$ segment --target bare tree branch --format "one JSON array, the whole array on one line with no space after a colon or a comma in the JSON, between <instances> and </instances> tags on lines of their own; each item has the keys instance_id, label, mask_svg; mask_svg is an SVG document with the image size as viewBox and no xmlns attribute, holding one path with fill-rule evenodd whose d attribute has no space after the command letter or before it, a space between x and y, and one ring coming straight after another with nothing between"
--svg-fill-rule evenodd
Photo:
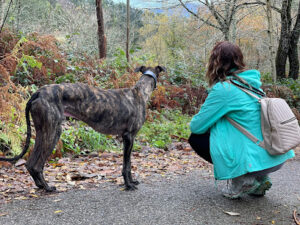
<instances>
[{"instance_id":1,"label":"bare tree branch","mask_svg":"<svg viewBox=\"0 0 300 225\"><path fill-rule=\"evenodd\" d=\"M204 0L206 1L206 5L214 16L216 20L217 20L221 28L222 27L225 25L224 22L225 19L215 10L214 2L212 0L210 4L208 0Z\"/></svg>"},{"instance_id":2,"label":"bare tree branch","mask_svg":"<svg viewBox=\"0 0 300 225\"><path fill-rule=\"evenodd\" d=\"M182 1L183 0L178 0L183 7L191 14L197 18L200 19L198 15L189 9Z\"/></svg>"},{"instance_id":3,"label":"bare tree branch","mask_svg":"<svg viewBox=\"0 0 300 225\"><path fill-rule=\"evenodd\" d=\"M229 15L229 19L228 24L231 24L232 21L235 13L236 11L236 1L238 0L234 0L230 10L229 13L230 11Z\"/></svg>"},{"instance_id":4,"label":"bare tree branch","mask_svg":"<svg viewBox=\"0 0 300 225\"><path fill-rule=\"evenodd\" d=\"M259 5L264 5L265 7L266 3L265 2L257 1L253 2L245 2L240 4L236 6L237 9L242 8L244 7L254 5L252 6ZM271 8L279 13L281 13L281 9L278 8L274 6L271 6Z\"/></svg>"},{"instance_id":5,"label":"bare tree branch","mask_svg":"<svg viewBox=\"0 0 300 225\"><path fill-rule=\"evenodd\" d=\"M8 7L6 14L4 18L0 29L0 33L1 33L7 18L11 5L13 0L11 0Z\"/></svg>"},{"instance_id":6,"label":"bare tree branch","mask_svg":"<svg viewBox=\"0 0 300 225\"><path fill-rule=\"evenodd\" d=\"M221 27L219 27L216 25L212 23L211 24L208 20L210 19L205 20L195 13L188 8L182 1L183 0L178 0L185 9L194 16L198 19L206 24L215 28L221 30Z\"/></svg>"}]
</instances>

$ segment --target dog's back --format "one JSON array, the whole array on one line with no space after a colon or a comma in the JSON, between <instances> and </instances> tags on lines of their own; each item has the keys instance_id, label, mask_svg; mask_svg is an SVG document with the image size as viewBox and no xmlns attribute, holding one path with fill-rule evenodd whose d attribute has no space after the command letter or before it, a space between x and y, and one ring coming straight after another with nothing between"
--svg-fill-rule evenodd
<instances>
[{"instance_id":1,"label":"dog's back","mask_svg":"<svg viewBox=\"0 0 300 225\"><path fill-rule=\"evenodd\" d=\"M52 110L59 111L62 115L70 116L83 121L100 133L109 134L123 134L125 130L132 132L139 129L142 125L145 119L145 110L146 104L143 99L137 88L130 88L105 90L100 88L88 86L87 84L79 83L74 84L54 84L45 86L38 90L39 96L32 104L32 112L41 110L40 107L47 107L51 108L48 112ZM39 99L47 103L42 106Z\"/></svg>"}]
</instances>

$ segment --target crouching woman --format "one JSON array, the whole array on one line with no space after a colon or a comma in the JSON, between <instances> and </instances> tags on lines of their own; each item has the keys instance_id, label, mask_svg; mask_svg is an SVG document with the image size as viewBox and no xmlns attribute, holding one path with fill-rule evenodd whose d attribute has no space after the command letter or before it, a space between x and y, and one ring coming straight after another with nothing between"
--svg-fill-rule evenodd
<instances>
[{"instance_id":1,"label":"crouching woman","mask_svg":"<svg viewBox=\"0 0 300 225\"><path fill-rule=\"evenodd\" d=\"M226 116L234 120L259 139L262 140L262 133L260 125L260 106L256 99L244 92L234 85L225 81L231 78L235 78L242 86L244 81L259 90L261 85L259 70L246 70L242 52L237 45L225 41L217 43L213 49L210 57L206 77L211 88L207 98L200 110L192 119L190 126L192 134L189 139L190 145L200 156L214 165L214 174L216 180L229 180L228 184L222 191L224 196L233 199L241 197L244 194L263 196L272 184L268 174L279 169L287 159L294 157L294 153L292 150L282 155L271 155L264 149L257 145L232 125L225 117Z\"/></svg>"}]
</instances>

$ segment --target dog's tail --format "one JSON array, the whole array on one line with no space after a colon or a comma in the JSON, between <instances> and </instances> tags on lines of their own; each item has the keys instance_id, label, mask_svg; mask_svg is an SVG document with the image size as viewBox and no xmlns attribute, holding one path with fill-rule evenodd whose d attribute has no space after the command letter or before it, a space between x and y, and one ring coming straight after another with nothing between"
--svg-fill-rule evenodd
<instances>
[{"instance_id":1,"label":"dog's tail","mask_svg":"<svg viewBox=\"0 0 300 225\"><path fill-rule=\"evenodd\" d=\"M27 101L25 112L27 128L27 136L25 145L22 152L17 156L16 156L13 158L6 158L0 157L0 161L5 161L14 162L18 160L24 156L28 149L30 144L31 132L30 115L29 115L31 107L32 101L34 101L37 97L38 99L39 92L35 92L37 93L34 93L28 102Z\"/></svg>"}]
</instances>

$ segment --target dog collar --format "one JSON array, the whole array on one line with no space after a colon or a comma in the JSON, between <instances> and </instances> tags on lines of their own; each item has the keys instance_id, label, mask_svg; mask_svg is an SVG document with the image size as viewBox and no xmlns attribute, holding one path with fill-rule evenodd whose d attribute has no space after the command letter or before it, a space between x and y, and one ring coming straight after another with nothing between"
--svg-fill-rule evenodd
<instances>
[{"instance_id":1,"label":"dog collar","mask_svg":"<svg viewBox=\"0 0 300 225\"><path fill-rule=\"evenodd\" d=\"M149 70L148 70L144 72L143 75L147 75L153 78L155 81L154 86L154 90L156 88L157 78L156 74Z\"/></svg>"}]
</instances>

